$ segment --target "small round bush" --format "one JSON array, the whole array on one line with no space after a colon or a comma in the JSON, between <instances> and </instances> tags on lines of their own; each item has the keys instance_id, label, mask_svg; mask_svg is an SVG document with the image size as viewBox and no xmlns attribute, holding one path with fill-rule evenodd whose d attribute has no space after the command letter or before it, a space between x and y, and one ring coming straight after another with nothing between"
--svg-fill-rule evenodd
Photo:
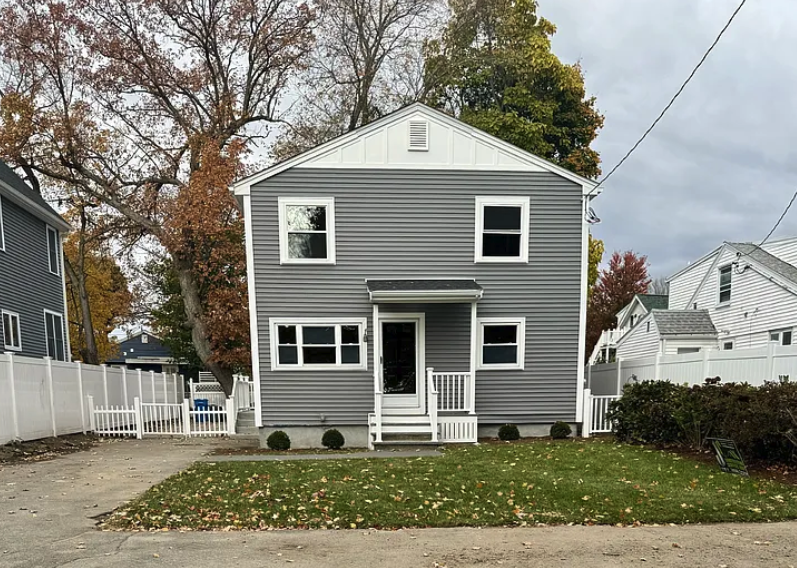
<instances>
[{"instance_id":1,"label":"small round bush","mask_svg":"<svg viewBox=\"0 0 797 568\"><path fill-rule=\"evenodd\" d=\"M290 450L290 439L288 435L283 431L274 431L268 436L267 441L267 445L269 449L280 451Z\"/></svg>"},{"instance_id":2,"label":"small round bush","mask_svg":"<svg viewBox=\"0 0 797 568\"><path fill-rule=\"evenodd\" d=\"M520 439L520 434L518 429L516 425L512 424L507 424L500 427L498 433L498 437L503 441L514 441Z\"/></svg>"},{"instance_id":3,"label":"small round bush","mask_svg":"<svg viewBox=\"0 0 797 568\"><path fill-rule=\"evenodd\" d=\"M550 431L550 436L554 439L565 439L571 435L572 430L569 424L565 422L561 421L557 421L551 426Z\"/></svg>"},{"instance_id":4,"label":"small round bush","mask_svg":"<svg viewBox=\"0 0 797 568\"><path fill-rule=\"evenodd\" d=\"M338 450L342 448L345 443L345 439L343 435L336 429L332 429L325 431L322 437L322 445L327 448L333 450Z\"/></svg>"}]
</instances>

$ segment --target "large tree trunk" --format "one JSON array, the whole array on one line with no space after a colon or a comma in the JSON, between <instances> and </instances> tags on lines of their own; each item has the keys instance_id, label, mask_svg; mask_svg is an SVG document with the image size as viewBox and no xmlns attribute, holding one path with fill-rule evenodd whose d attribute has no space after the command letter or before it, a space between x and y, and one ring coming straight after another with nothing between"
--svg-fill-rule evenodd
<instances>
[{"instance_id":1,"label":"large tree trunk","mask_svg":"<svg viewBox=\"0 0 797 568\"><path fill-rule=\"evenodd\" d=\"M191 329L192 341L198 356L204 365L214 376L224 390L227 396L231 395L234 381L232 369L213 360L213 351L209 339L209 334L204 319L204 314L198 287L190 263L174 258L174 265L180 286L183 302L188 323Z\"/></svg>"},{"instance_id":2,"label":"large tree trunk","mask_svg":"<svg viewBox=\"0 0 797 568\"><path fill-rule=\"evenodd\" d=\"M85 363L96 365L100 364L98 351L96 343L90 306L88 295L85 284L85 275L81 270L79 275L74 269L69 261L65 259L64 265L71 284L77 291L78 300L80 305L80 314L74 314L80 318L80 325L82 326L85 338L85 346L80 348L80 353L82 358Z\"/></svg>"}]
</instances>

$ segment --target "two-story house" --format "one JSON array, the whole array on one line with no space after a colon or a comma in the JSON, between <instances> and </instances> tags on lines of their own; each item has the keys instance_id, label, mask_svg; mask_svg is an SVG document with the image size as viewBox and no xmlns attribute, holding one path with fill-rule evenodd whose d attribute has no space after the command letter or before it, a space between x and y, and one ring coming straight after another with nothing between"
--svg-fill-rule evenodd
<instances>
[{"instance_id":1,"label":"two-story house","mask_svg":"<svg viewBox=\"0 0 797 568\"><path fill-rule=\"evenodd\" d=\"M158 336L148 331L142 329L137 332L130 334L119 343L117 354L104 362L110 365L148 372L152 371L158 373L176 373L181 372L180 363L174 359L168 346L164 345Z\"/></svg>"},{"instance_id":2,"label":"two-story house","mask_svg":"<svg viewBox=\"0 0 797 568\"><path fill-rule=\"evenodd\" d=\"M287 430L295 447L319 446L323 431L334 427L343 432L350 446L380 445L422 437L431 442L465 442L495 433L501 424L516 423L524 435L546 435L553 421L582 422L587 256L587 225L584 214L596 184L423 105L415 104L242 180L233 186L245 216L253 369L256 390L256 422L263 440L275 429Z\"/></svg>"},{"instance_id":3,"label":"two-story house","mask_svg":"<svg viewBox=\"0 0 797 568\"><path fill-rule=\"evenodd\" d=\"M49 205L40 194L27 185L10 167L0 161L0 322L3 340L0 351L33 357L49 356L56 360L67 361L71 360L69 344L61 236L70 230L70 226Z\"/></svg>"}]
</instances>

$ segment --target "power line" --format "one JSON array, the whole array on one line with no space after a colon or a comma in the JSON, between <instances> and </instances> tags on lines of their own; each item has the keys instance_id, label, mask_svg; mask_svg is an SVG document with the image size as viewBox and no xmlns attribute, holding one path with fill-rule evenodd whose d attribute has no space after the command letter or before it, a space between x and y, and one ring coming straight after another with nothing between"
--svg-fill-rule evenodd
<instances>
[{"instance_id":1,"label":"power line","mask_svg":"<svg viewBox=\"0 0 797 568\"><path fill-rule=\"evenodd\" d=\"M793 204L797 198L797 191L795 191L788 204L783 212L780 216L778 220L763 240L757 245L759 248L764 245L776 230L779 226L789 211Z\"/></svg>"},{"instance_id":2,"label":"power line","mask_svg":"<svg viewBox=\"0 0 797 568\"><path fill-rule=\"evenodd\" d=\"M734 11L713 42L686 79L668 103L650 126L624 156L609 172L586 196L591 195L620 168L631 155L635 151L658 124L687 86L707 59L710 54L717 45L743 6L746 4L747 0L743 0Z\"/></svg>"}]
</instances>

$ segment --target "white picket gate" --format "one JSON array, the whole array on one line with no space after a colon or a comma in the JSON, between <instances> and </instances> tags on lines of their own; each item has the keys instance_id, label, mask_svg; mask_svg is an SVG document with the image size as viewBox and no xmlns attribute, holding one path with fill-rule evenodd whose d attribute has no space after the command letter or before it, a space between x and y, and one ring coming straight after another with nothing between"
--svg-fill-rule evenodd
<instances>
[{"instance_id":1,"label":"white picket gate","mask_svg":"<svg viewBox=\"0 0 797 568\"><path fill-rule=\"evenodd\" d=\"M139 398L135 396L133 406L129 407L119 405L105 406L96 406L92 396L87 396L91 428L97 435L111 437L134 437L139 438L153 436L177 436L196 437L221 436L235 434L236 415L237 409L232 398L226 400L222 408L195 409L191 407L189 400L185 399L182 403L141 403Z\"/></svg>"},{"instance_id":2,"label":"white picket gate","mask_svg":"<svg viewBox=\"0 0 797 568\"><path fill-rule=\"evenodd\" d=\"M608 433L612 432L612 425L607 417L611 402L618 400L621 397L617 395L592 395L590 389L584 389L584 413L582 429L584 437L589 437L594 433Z\"/></svg>"}]
</instances>

